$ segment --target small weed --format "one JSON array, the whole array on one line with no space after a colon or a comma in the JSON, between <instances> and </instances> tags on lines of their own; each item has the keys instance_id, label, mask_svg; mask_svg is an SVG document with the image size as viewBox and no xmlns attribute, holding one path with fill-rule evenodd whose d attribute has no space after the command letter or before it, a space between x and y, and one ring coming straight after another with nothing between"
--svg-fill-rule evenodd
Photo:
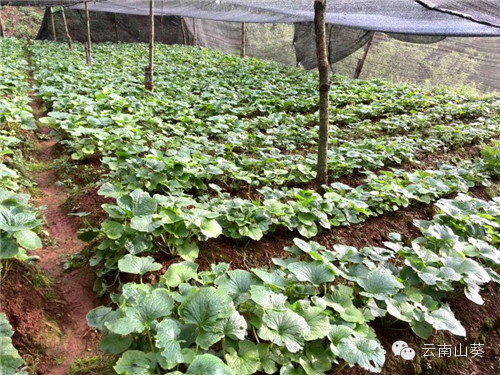
<instances>
[{"instance_id":1,"label":"small weed","mask_svg":"<svg viewBox=\"0 0 500 375\"><path fill-rule=\"evenodd\" d=\"M68 373L69 375L92 374L101 374L99 375L116 374L112 367L114 365L115 359L109 356L96 355L87 357L79 358L73 361L70 365Z\"/></svg>"}]
</instances>

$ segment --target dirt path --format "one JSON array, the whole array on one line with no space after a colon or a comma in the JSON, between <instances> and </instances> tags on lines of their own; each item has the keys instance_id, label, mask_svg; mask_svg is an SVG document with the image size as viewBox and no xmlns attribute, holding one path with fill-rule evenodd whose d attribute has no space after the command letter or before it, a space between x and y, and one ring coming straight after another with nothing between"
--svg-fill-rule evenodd
<instances>
[{"instance_id":1,"label":"dirt path","mask_svg":"<svg viewBox=\"0 0 500 375\"><path fill-rule=\"evenodd\" d=\"M37 161L47 166L35 176L41 195L35 202L41 206L45 206L44 214L46 222L46 227L53 245L45 247L34 254L40 257L39 266L56 280L55 284L62 306L63 315L60 320L60 324L63 335L57 349L59 361L47 373L53 375L64 375L68 373L69 366L73 360L86 356L95 344L89 335L90 331L86 323L86 315L88 311L95 307L93 288L94 277L93 273L85 270L77 270L70 272L65 272L63 268L63 257L80 252L84 245L77 238L77 232L81 222L76 216L69 216L65 204L68 197L68 193L65 188L56 184L58 179L57 172L53 166L54 160L60 157L57 143L50 135L50 128L44 127L38 130L41 135L36 145L35 153ZM34 97L32 97L32 107L36 118L43 116L40 109L40 105Z\"/></svg>"}]
</instances>

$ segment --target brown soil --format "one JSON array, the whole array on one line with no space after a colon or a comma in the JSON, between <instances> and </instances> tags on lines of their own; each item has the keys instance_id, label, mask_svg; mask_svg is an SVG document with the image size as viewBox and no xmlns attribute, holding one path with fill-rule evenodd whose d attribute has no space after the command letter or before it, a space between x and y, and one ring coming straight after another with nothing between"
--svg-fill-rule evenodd
<instances>
[{"instance_id":1,"label":"brown soil","mask_svg":"<svg viewBox=\"0 0 500 375\"><path fill-rule=\"evenodd\" d=\"M35 177L40 193L34 201L35 205L44 206L45 229L48 233L43 249L34 251L30 254L39 256L38 268L54 280L52 299L44 298L38 289L31 290L29 278L11 277L12 274L23 274L19 272L12 272L3 286L6 300L15 302L3 307L16 332L13 342L19 344L20 353L35 374L63 375L68 373L68 368L72 361L96 352L96 335L86 324L86 313L96 306L93 293L94 272L85 268L65 273L63 266L64 257L78 253L83 249L84 244L77 239L77 232L82 221L78 217L69 216L65 206L69 194L64 188L54 183L59 179L55 169L50 167L46 170L39 172ZM34 156L42 163L49 165L60 156L56 142L50 136L50 128L46 127L39 130L42 139L37 142ZM33 98L32 107L37 119L41 114L41 105ZM56 334L49 334L45 325L49 327Z\"/></svg>"}]
</instances>

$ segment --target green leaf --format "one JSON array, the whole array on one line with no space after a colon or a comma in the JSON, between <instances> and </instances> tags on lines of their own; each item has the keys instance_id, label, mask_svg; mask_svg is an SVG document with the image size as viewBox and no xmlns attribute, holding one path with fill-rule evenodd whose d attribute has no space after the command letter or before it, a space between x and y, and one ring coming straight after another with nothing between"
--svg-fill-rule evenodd
<instances>
[{"instance_id":1,"label":"green leaf","mask_svg":"<svg viewBox=\"0 0 500 375\"><path fill-rule=\"evenodd\" d=\"M157 205L155 199L151 198L149 194L139 189L135 190L127 196L120 197L117 201L118 205L123 209L127 211L131 212L132 216L140 216L151 215L155 213Z\"/></svg>"},{"instance_id":2,"label":"green leaf","mask_svg":"<svg viewBox=\"0 0 500 375\"><path fill-rule=\"evenodd\" d=\"M202 234L209 238L215 238L219 236L223 232L222 228L218 222L216 220L212 219L202 218L200 218L196 220L196 224L200 229Z\"/></svg>"},{"instance_id":3,"label":"green leaf","mask_svg":"<svg viewBox=\"0 0 500 375\"><path fill-rule=\"evenodd\" d=\"M123 229L123 225L120 223L113 221L109 220L105 220L101 225L102 230L106 235L109 239L117 239L121 237L122 235Z\"/></svg>"},{"instance_id":4,"label":"green leaf","mask_svg":"<svg viewBox=\"0 0 500 375\"><path fill-rule=\"evenodd\" d=\"M251 298L255 303L262 307L266 309L281 310L286 310L285 304L288 298L285 295L276 293L272 291L267 287L263 286L251 286L250 292Z\"/></svg>"},{"instance_id":5,"label":"green leaf","mask_svg":"<svg viewBox=\"0 0 500 375\"><path fill-rule=\"evenodd\" d=\"M429 323L437 330L447 330L456 335L461 336L466 336L466 332L464 327L461 324L455 317L449 306L445 304L440 308L430 313L430 315L425 319Z\"/></svg>"},{"instance_id":6,"label":"green leaf","mask_svg":"<svg viewBox=\"0 0 500 375\"><path fill-rule=\"evenodd\" d=\"M246 321L243 316L239 314L235 309L232 314L229 318L223 319L221 323L222 331L225 336L230 338L234 340L244 340L246 335L247 325Z\"/></svg>"},{"instance_id":7,"label":"green leaf","mask_svg":"<svg viewBox=\"0 0 500 375\"><path fill-rule=\"evenodd\" d=\"M182 263L171 264L162 278L166 285L170 287L176 287L185 282L189 281L193 279L197 279L197 264L189 262L180 262Z\"/></svg>"},{"instance_id":8,"label":"green leaf","mask_svg":"<svg viewBox=\"0 0 500 375\"><path fill-rule=\"evenodd\" d=\"M380 372L385 360L385 351L381 345L377 341L355 336L354 338L345 338L341 339L338 348L340 357L350 364L357 364L362 368L374 372Z\"/></svg>"},{"instance_id":9,"label":"green leaf","mask_svg":"<svg viewBox=\"0 0 500 375\"><path fill-rule=\"evenodd\" d=\"M325 314L324 309L315 306L311 307L308 302L298 301L297 306L297 310L295 310L298 314L304 318L310 328L309 335L305 336L306 341L311 341L324 338L326 336L327 336L330 330L330 324L329 317Z\"/></svg>"},{"instance_id":10,"label":"green leaf","mask_svg":"<svg viewBox=\"0 0 500 375\"><path fill-rule=\"evenodd\" d=\"M235 374L242 375L248 375L253 374L259 370L260 364L260 357L259 353L258 346L250 341L246 340L238 342L238 352L233 348L229 348L228 352L225 356L226 361L229 367L233 370Z\"/></svg>"},{"instance_id":11,"label":"green leaf","mask_svg":"<svg viewBox=\"0 0 500 375\"><path fill-rule=\"evenodd\" d=\"M187 241L183 241L182 244L178 245L176 249L180 257L185 260L193 262L197 258L199 254L199 250L198 246L195 242Z\"/></svg>"},{"instance_id":12,"label":"green leaf","mask_svg":"<svg viewBox=\"0 0 500 375\"><path fill-rule=\"evenodd\" d=\"M131 345L133 341L132 336L123 336L111 333L103 337L99 345L99 349L104 352L112 354L117 355L123 352L128 349Z\"/></svg>"},{"instance_id":13,"label":"green leaf","mask_svg":"<svg viewBox=\"0 0 500 375\"><path fill-rule=\"evenodd\" d=\"M193 375L235 375L235 373L220 359L210 354L203 354L196 357L189 367L186 374Z\"/></svg>"},{"instance_id":14,"label":"green leaf","mask_svg":"<svg viewBox=\"0 0 500 375\"><path fill-rule=\"evenodd\" d=\"M304 318L290 310L282 311L266 311L262 319L263 324L258 332L259 337L265 340L267 340L279 346L285 346L290 352L295 353L303 348L304 338L310 336L310 329Z\"/></svg>"},{"instance_id":15,"label":"green leaf","mask_svg":"<svg viewBox=\"0 0 500 375\"><path fill-rule=\"evenodd\" d=\"M89 326L97 329L101 331L103 330L105 326L104 324L109 321L113 321L116 320L118 313L110 308L108 307L100 306L88 312L86 317L87 323Z\"/></svg>"},{"instance_id":16,"label":"green leaf","mask_svg":"<svg viewBox=\"0 0 500 375\"><path fill-rule=\"evenodd\" d=\"M165 359L168 364L167 369L169 369L183 362L183 356L181 350L180 342L177 340L181 331L180 330L178 322L172 319L165 319L157 325L156 344L158 348L162 349L161 354Z\"/></svg>"},{"instance_id":17,"label":"green leaf","mask_svg":"<svg viewBox=\"0 0 500 375\"><path fill-rule=\"evenodd\" d=\"M136 375L150 375L154 374L154 365L149 357L144 352L136 350L129 350L123 354L114 367L113 367L117 374Z\"/></svg>"},{"instance_id":18,"label":"green leaf","mask_svg":"<svg viewBox=\"0 0 500 375\"><path fill-rule=\"evenodd\" d=\"M19 249L17 244L15 240L11 238L6 236L2 233L0 233L0 244L1 242L0 251L0 259L7 259L15 257L19 253Z\"/></svg>"},{"instance_id":19,"label":"green leaf","mask_svg":"<svg viewBox=\"0 0 500 375\"><path fill-rule=\"evenodd\" d=\"M325 283L332 282L335 278L334 274L326 264L320 261L315 261L313 262L298 262L289 264L287 268L296 276L299 281L305 282L309 282L316 286Z\"/></svg>"},{"instance_id":20,"label":"green leaf","mask_svg":"<svg viewBox=\"0 0 500 375\"><path fill-rule=\"evenodd\" d=\"M194 293L188 296L179 307L179 315L187 323L191 323L196 325L202 329L209 332L214 329L215 324L218 319L229 318L233 313L232 300L228 294L223 291L210 287L207 288L200 288Z\"/></svg>"},{"instance_id":21,"label":"green leaf","mask_svg":"<svg viewBox=\"0 0 500 375\"><path fill-rule=\"evenodd\" d=\"M385 300L388 296L396 294L398 290L404 288L404 285L397 281L390 271L386 269L377 269L370 271L366 277L358 279L358 284L365 290L359 294L381 300Z\"/></svg>"},{"instance_id":22,"label":"green leaf","mask_svg":"<svg viewBox=\"0 0 500 375\"><path fill-rule=\"evenodd\" d=\"M262 283L254 277L250 272L243 270L234 270L226 272L228 277L220 278L218 281L218 288L225 291L232 297L234 302L236 306L246 301L250 298L249 292L252 285L259 285Z\"/></svg>"},{"instance_id":23,"label":"green leaf","mask_svg":"<svg viewBox=\"0 0 500 375\"><path fill-rule=\"evenodd\" d=\"M154 262L154 258L149 256L145 257L140 257L130 254L128 254L118 261L118 267L121 272L127 273L144 275L146 272L157 271L162 268L161 264Z\"/></svg>"},{"instance_id":24,"label":"green leaf","mask_svg":"<svg viewBox=\"0 0 500 375\"><path fill-rule=\"evenodd\" d=\"M142 216L135 216L131 219L130 224L131 229L133 229L139 232L150 233L161 226L161 222L159 221L154 221L153 219L153 215L146 215Z\"/></svg>"},{"instance_id":25,"label":"green leaf","mask_svg":"<svg viewBox=\"0 0 500 375\"><path fill-rule=\"evenodd\" d=\"M14 233L14 237L16 238L19 245L28 250L34 250L42 247L42 243L40 239L36 233L30 230L24 230Z\"/></svg>"}]
</instances>

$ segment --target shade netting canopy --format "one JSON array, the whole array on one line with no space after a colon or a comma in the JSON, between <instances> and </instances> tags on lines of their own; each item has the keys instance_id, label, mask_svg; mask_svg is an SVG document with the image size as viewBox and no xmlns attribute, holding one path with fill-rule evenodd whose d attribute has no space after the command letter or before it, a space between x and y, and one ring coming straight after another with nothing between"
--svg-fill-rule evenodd
<instances>
[{"instance_id":1,"label":"shade netting canopy","mask_svg":"<svg viewBox=\"0 0 500 375\"><path fill-rule=\"evenodd\" d=\"M468 0L462 1L436 0L336 0L328 2L326 19L329 24L366 30L418 35L473 36L500 36L500 0ZM219 21L259 23L287 23L310 22L314 20L313 0L156 0L156 14L187 17ZM89 9L93 11L145 15L149 14L149 0L100 0L89 2ZM69 5L82 10L83 2L79 0L8 0L1 3L7 5L55 6Z\"/></svg>"}]
</instances>

